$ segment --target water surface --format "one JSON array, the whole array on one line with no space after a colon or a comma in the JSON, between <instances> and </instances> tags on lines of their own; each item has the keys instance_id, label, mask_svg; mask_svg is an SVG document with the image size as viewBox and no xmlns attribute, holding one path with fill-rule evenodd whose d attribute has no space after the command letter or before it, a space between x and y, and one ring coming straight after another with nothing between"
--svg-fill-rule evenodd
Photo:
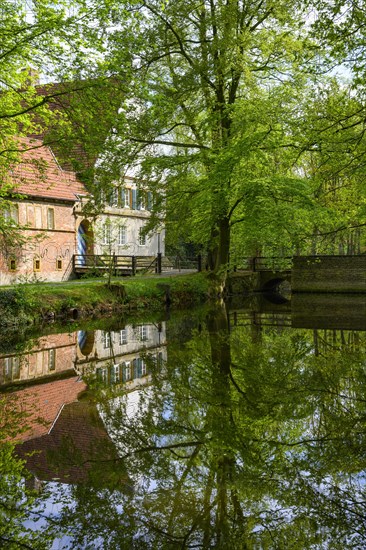
<instances>
[{"instance_id":1,"label":"water surface","mask_svg":"<svg viewBox=\"0 0 366 550\"><path fill-rule=\"evenodd\" d=\"M224 306L143 320L114 319L95 328L70 326L55 333L48 327L45 335L15 340L7 337L0 360L1 407L0 486L0 539L5 548L49 548L158 549L195 548L211 549L366 548L365 462L366 458L365 422L366 418L365 303L363 297L323 298L316 296L292 301L252 298L229 309Z\"/></svg>"}]
</instances>

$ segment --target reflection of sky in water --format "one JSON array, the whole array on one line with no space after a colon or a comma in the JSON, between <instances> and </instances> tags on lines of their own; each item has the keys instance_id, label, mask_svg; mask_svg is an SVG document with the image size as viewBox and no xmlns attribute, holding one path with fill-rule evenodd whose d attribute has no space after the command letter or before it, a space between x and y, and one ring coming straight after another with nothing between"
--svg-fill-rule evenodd
<instances>
[{"instance_id":1,"label":"reflection of sky in water","mask_svg":"<svg viewBox=\"0 0 366 550\"><path fill-rule=\"evenodd\" d=\"M66 502L67 502L71 512L74 507L71 486L54 482L48 482L42 488L42 493L45 492L48 496L44 499L41 493L42 503L40 506L35 507L31 510L29 519L23 522L24 527L35 531L39 531L46 528L50 520L55 522L60 517ZM50 550L60 550L63 548L71 548L72 538L67 535L63 535L54 539Z\"/></svg>"}]
</instances>

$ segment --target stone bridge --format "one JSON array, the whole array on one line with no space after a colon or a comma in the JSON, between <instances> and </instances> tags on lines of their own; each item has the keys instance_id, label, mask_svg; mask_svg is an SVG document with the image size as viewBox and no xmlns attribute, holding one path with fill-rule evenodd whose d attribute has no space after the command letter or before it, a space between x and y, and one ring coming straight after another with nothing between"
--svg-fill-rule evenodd
<instances>
[{"instance_id":1,"label":"stone bridge","mask_svg":"<svg viewBox=\"0 0 366 550\"><path fill-rule=\"evenodd\" d=\"M291 258L267 258L263 257L253 258L248 261L249 267L248 271L232 273L229 284L233 294L240 293L246 290L259 291L276 291L281 283L285 281L290 284L292 293L316 293L320 292L341 293L366 293L366 255L339 255L327 256L323 255L311 256L295 256Z\"/></svg>"}]
</instances>

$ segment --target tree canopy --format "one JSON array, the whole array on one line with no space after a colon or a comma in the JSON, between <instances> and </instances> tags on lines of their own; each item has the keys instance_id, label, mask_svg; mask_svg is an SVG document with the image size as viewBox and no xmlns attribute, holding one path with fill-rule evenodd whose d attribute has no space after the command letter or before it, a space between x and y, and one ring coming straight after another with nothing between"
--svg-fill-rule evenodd
<instances>
[{"instance_id":1,"label":"tree canopy","mask_svg":"<svg viewBox=\"0 0 366 550\"><path fill-rule=\"evenodd\" d=\"M37 2L30 11L11 0L6 1L2 15L2 102L0 117L2 128L2 167L6 172L19 148L8 146L15 135L44 135L67 167L75 169L90 186L106 187L128 173L154 192L154 211L149 228L164 220L171 243L185 241L208 253L208 267L220 276L244 257L260 252L298 253L339 251L358 252L365 247L363 196L363 66L359 59L363 50L362 9L356 2L350 10L345 2L328 3L263 1L241 2L215 0L163 2L153 0L85 3L76 0L66 8L62 2ZM354 71L354 80L348 85L330 71L343 63ZM37 73L44 81L60 81L62 86L36 86ZM86 164L75 152L75 144L83 143Z\"/></svg>"}]
</instances>

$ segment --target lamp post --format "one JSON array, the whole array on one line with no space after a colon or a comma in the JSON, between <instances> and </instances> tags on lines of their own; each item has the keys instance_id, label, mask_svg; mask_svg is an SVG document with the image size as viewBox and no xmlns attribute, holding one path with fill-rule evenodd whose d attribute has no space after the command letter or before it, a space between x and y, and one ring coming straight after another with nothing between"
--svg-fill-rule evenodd
<instances>
[{"instance_id":1,"label":"lamp post","mask_svg":"<svg viewBox=\"0 0 366 550\"><path fill-rule=\"evenodd\" d=\"M157 243L158 249L157 254L156 273L159 273L159 275L162 271L162 262L161 245L160 240L161 234L161 230L158 230L157 233Z\"/></svg>"}]
</instances>

